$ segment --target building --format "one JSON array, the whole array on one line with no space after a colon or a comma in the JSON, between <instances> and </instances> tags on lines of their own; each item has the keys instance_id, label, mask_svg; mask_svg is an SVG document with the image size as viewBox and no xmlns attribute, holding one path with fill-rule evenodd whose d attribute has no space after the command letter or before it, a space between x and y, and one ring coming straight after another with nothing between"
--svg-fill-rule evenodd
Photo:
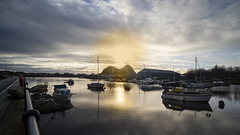
<instances>
[{"instance_id":1,"label":"building","mask_svg":"<svg viewBox=\"0 0 240 135\"><path fill-rule=\"evenodd\" d=\"M160 80L161 78L161 80L164 79L172 80L177 79L175 80L180 79L180 74L176 72L167 70L163 70L149 69L144 69L137 73L138 79L152 78L155 78Z\"/></svg>"}]
</instances>

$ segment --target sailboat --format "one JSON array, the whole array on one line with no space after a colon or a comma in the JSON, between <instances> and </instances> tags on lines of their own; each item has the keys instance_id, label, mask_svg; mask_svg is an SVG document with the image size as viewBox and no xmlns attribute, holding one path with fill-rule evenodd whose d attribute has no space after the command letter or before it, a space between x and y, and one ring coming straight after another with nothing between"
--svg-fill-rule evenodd
<instances>
[{"instance_id":1,"label":"sailboat","mask_svg":"<svg viewBox=\"0 0 240 135\"><path fill-rule=\"evenodd\" d=\"M98 70L98 80L97 78L98 82L96 83L87 84L87 85L89 89L98 90L103 90L104 88L104 84L100 83L99 80L99 59L97 56Z\"/></svg>"},{"instance_id":2,"label":"sailboat","mask_svg":"<svg viewBox=\"0 0 240 135\"><path fill-rule=\"evenodd\" d=\"M190 82L186 82L186 87L190 89L195 89L200 88L198 89L210 88L211 86L207 83L197 83L197 67L198 61L196 56L195 58L195 81Z\"/></svg>"}]
</instances>

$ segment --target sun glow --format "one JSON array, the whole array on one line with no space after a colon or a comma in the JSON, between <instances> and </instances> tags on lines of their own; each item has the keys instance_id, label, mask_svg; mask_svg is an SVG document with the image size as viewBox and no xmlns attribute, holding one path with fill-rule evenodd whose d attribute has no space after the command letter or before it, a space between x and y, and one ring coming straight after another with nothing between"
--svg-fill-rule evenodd
<instances>
[{"instance_id":1,"label":"sun glow","mask_svg":"<svg viewBox=\"0 0 240 135\"><path fill-rule=\"evenodd\" d=\"M117 99L118 103L123 103L124 101L124 94L123 96L124 92L122 88L120 88L119 90L118 88L117 95Z\"/></svg>"},{"instance_id":2,"label":"sun glow","mask_svg":"<svg viewBox=\"0 0 240 135\"><path fill-rule=\"evenodd\" d=\"M109 64L119 67L123 66L127 64L133 64L141 60L143 50L142 47L142 41L139 37L132 33L127 31L119 30L121 31L113 31L108 33L101 37L95 47L97 55L101 57L102 56L103 56L107 57Z\"/></svg>"}]
</instances>

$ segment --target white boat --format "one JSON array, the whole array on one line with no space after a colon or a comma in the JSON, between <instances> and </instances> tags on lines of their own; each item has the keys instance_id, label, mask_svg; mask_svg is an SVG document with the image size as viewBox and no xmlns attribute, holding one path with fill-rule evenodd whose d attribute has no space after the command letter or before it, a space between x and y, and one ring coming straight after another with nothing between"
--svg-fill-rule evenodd
<instances>
[{"instance_id":1,"label":"white boat","mask_svg":"<svg viewBox=\"0 0 240 135\"><path fill-rule=\"evenodd\" d=\"M96 83L87 84L88 88L88 89L97 90L104 90L104 84L100 83L99 80L99 59L97 56L98 70L98 82Z\"/></svg>"},{"instance_id":2,"label":"white boat","mask_svg":"<svg viewBox=\"0 0 240 135\"><path fill-rule=\"evenodd\" d=\"M72 94L70 90L68 89L67 88L65 84L61 85L54 85L54 88L53 97L57 99L57 100L66 101L70 101Z\"/></svg>"},{"instance_id":3,"label":"white boat","mask_svg":"<svg viewBox=\"0 0 240 135\"><path fill-rule=\"evenodd\" d=\"M207 91L199 91L201 92L186 90L182 88L176 88L171 90L170 89L166 89L162 94L162 98L177 100L182 101L192 101L207 102L209 101L213 94L212 94L208 88Z\"/></svg>"}]
</instances>

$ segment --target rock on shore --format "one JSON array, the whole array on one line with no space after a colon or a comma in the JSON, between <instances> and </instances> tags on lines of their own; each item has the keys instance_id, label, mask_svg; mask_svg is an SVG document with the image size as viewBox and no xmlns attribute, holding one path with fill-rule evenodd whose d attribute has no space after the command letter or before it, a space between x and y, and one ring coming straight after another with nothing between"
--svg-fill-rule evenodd
<instances>
[{"instance_id":1,"label":"rock on shore","mask_svg":"<svg viewBox=\"0 0 240 135\"><path fill-rule=\"evenodd\" d=\"M34 93L43 93L48 91L47 87L49 86L47 85L37 85L33 87L29 90L29 92Z\"/></svg>"}]
</instances>

